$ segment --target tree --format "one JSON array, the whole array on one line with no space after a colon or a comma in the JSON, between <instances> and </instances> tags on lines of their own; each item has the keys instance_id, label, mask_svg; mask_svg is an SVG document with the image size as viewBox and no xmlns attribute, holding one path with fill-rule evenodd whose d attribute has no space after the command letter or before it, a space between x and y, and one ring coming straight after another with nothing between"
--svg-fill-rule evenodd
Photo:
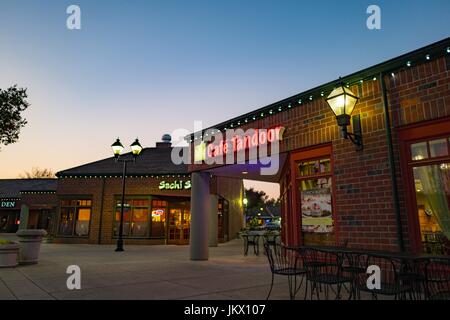
<instances>
[{"instance_id":1,"label":"tree","mask_svg":"<svg viewBox=\"0 0 450 320\"><path fill-rule=\"evenodd\" d=\"M55 178L55 173L50 169L41 169L37 167L33 167L31 171L32 172L26 172L22 175L19 175L20 178L25 179L40 179L51 178Z\"/></svg>"},{"instance_id":2,"label":"tree","mask_svg":"<svg viewBox=\"0 0 450 320\"><path fill-rule=\"evenodd\" d=\"M250 188L245 190L245 196L248 202L247 204L247 208L251 211L252 209L257 208L264 207L265 203L268 199L268 198L267 194L263 191L255 190L254 188Z\"/></svg>"},{"instance_id":3,"label":"tree","mask_svg":"<svg viewBox=\"0 0 450 320\"><path fill-rule=\"evenodd\" d=\"M27 109L30 104L27 101L28 96L26 92L27 88L17 88L17 84L5 90L0 88L0 146L15 143L19 139L20 129L25 126L27 122L25 118L23 118L21 113Z\"/></svg>"}]
</instances>

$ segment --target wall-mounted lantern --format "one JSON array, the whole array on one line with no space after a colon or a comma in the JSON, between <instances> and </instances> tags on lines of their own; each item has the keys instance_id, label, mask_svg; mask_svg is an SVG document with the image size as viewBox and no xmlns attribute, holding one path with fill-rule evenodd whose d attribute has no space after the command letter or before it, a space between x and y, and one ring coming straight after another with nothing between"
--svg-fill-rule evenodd
<instances>
[{"instance_id":1,"label":"wall-mounted lantern","mask_svg":"<svg viewBox=\"0 0 450 320\"><path fill-rule=\"evenodd\" d=\"M336 116L338 126L340 126L343 138L351 140L356 146L356 150L360 151L363 149L362 134L360 119L359 115L352 116L353 128L353 133L347 131L347 128L350 124L351 115L355 106L359 99L354 93L341 82L339 86L334 89L326 99L326 101Z\"/></svg>"}]
</instances>

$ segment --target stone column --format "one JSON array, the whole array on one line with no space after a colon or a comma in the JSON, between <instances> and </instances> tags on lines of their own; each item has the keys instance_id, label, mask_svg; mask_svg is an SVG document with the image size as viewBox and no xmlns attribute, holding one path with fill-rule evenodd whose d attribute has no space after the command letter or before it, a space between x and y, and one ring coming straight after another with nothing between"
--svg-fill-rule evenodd
<instances>
[{"instance_id":1,"label":"stone column","mask_svg":"<svg viewBox=\"0 0 450 320\"><path fill-rule=\"evenodd\" d=\"M29 211L29 206L26 204L22 204L21 206L20 219L19 217L20 222L19 226L19 230L23 230L28 229Z\"/></svg>"},{"instance_id":2,"label":"stone column","mask_svg":"<svg viewBox=\"0 0 450 320\"><path fill-rule=\"evenodd\" d=\"M218 196L211 193L210 198L210 213L209 234L209 247L217 247L218 245Z\"/></svg>"},{"instance_id":3,"label":"stone column","mask_svg":"<svg viewBox=\"0 0 450 320\"><path fill-rule=\"evenodd\" d=\"M191 213L190 236L190 260L208 260L209 256L208 242L209 238L210 212L210 178L209 173L198 172L191 173L192 188L191 186Z\"/></svg>"}]
</instances>

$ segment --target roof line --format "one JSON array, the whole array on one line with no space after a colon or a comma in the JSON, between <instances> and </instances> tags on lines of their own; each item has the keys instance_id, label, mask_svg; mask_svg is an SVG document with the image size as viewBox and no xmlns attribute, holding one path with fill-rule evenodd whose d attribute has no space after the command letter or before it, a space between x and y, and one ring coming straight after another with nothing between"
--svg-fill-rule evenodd
<instances>
[{"instance_id":1,"label":"roof line","mask_svg":"<svg viewBox=\"0 0 450 320\"><path fill-rule=\"evenodd\" d=\"M424 62L425 54L429 56L433 60L445 55L450 45L450 37L447 38L415 50L380 63L326 83L284 99L244 114L196 132L187 135L185 139L192 140L201 134L201 137L206 130L215 129L223 130L224 126L237 121L242 121L258 114L264 112L281 105L285 106L289 104L295 104L297 107L299 99L314 95L320 94L325 92L332 91L338 82L343 82L349 85L353 85L362 80L366 80L382 73L387 73L406 68L406 62L409 61L412 63L417 62L419 63ZM283 112L288 109L284 108L285 109L278 112ZM259 117L254 121L260 120Z\"/></svg>"}]
</instances>

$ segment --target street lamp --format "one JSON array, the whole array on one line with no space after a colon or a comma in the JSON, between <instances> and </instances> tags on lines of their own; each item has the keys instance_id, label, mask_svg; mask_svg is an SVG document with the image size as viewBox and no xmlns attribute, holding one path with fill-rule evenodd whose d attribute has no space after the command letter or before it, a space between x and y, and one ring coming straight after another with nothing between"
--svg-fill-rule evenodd
<instances>
[{"instance_id":1,"label":"street lamp","mask_svg":"<svg viewBox=\"0 0 450 320\"><path fill-rule=\"evenodd\" d=\"M362 133L360 121L360 116L356 115L352 117L353 121L353 133L347 131L347 128L350 124L350 118L355 106L359 99L353 92L342 83L340 83L330 94L326 99L326 101L332 110L336 117L337 123L341 128L342 136L344 139L348 139L352 141L352 143L356 145L356 150L361 151L363 148L362 137Z\"/></svg>"},{"instance_id":2,"label":"street lamp","mask_svg":"<svg viewBox=\"0 0 450 320\"><path fill-rule=\"evenodd\" d=\"M124 251L123 246L123 225L125 189L125 182L127 167L127 162L135 162L137 157L138 157L142 150L142 146L140 144L137 138L130 146L133 155L133 159L125 158L120 158L122 152L124 148L118 137L117 140L110 146L113 150L114 156L116 162L123 162L122 187L121 210L120 215L119 236L118 236L116 252L120 252Z\"/></svg>"}]
</instances>

